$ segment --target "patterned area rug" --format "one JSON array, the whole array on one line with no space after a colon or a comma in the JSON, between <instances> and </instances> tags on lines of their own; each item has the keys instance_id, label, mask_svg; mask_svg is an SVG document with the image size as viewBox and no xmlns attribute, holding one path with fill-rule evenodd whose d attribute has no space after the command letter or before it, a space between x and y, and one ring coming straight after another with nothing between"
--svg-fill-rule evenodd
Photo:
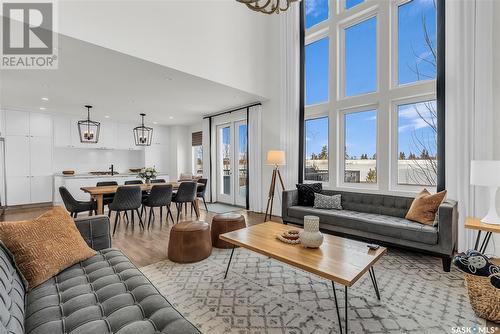
<instances>
[{"instance_id":1,"label":"patterned area rug","mask_svg":"<svg viewBox=\"0 0 500 334\"><path fill-rule=\"evenodd\" d=\"M207 207L209 212L218 213L218 214L231 212L240 211L244 210L244 208L230 205L222 203L207 203Z\"/></svg>"},{"instance_id":2,"label":"patterned area rug","mask_svg":"<svg viewBox=\"0 0 500 334\"><path fill-rule=\"evenodd\" d=\"M180 312L204 333L246 333L261 334L288 333L292 334L313 333L339 333L331 283L319 277L239 247L235 252L227 280L223 278L231 250L214 249L209 259L193 264L176 264L167 260L141 268L144 273ZM450 273L442 272L440 259L398 250L389 250L388 254L374 266L382 299L378 302L368 273L348 290L349 333L453 333L452 328L461 327L486 326L484 320L477 318L471 309L462 275L455 269ZM344 325L344 288L336 284L342 321Z\"/></svg>"}]
</instances>

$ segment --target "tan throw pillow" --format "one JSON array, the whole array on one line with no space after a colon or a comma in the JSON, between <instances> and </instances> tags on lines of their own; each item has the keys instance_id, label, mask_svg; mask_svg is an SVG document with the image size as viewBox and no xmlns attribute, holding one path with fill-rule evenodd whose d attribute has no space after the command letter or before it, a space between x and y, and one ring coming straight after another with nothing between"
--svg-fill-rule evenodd
<instances>
[{"instance_id":1,"label":"tan throw pillow","mask_svg":"<svg viewBox=\"0 0 500 334\"><path fill-rule=\"evenodd\" d=\"M415 221L427 225L434 225L437 212L440 205L446 197L446 190L440 192L432 195L425 188L417 195L413 201L411 206L405 218L409 220Z\"/></svg>"},{"instance_id":2,"label":"tan throw pillow","mask_svg":"<svg viewBox=\"0 0 500 334\"><path fill-rule=\"evenodd\" d=\"M0 238L13 255L19 269L27 281L29 291L68 267L86 259L96 254L86 243L79 232L74 222L63 207L56 207L31 221L4 222L0 223Z\"/></svg>"}]
</instances>

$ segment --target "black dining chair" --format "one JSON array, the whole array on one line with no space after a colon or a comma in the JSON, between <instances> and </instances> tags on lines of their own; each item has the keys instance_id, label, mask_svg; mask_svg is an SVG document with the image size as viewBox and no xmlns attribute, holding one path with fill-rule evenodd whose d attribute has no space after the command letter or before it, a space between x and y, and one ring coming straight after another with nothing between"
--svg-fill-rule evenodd
<instances>
[{"instance_id":1,"label":"black dining chair","mask_svg":"<svg viewBox=\"0 0 500 334\"><path fill-rule=\"evenodd\" d=\"M113 235L115 234L116 228L120 218L119 212L124 212L131 211L131 216L132 228L134 225L134 210L139 218L140 227L144 229L144 225L138 210L141 206L142 202L142 192L139 186L122 186L117 188L113 201L109 206L109 211L108 215L110 218L112 210L116 212L113 230Z\"/></svg>"},{"instance_id":2,"label":"black dining chair","mask_svg":"<svg viewBox=\"0 0 500 334\"><path fill-rule=\"evenodd\" d=\"M97 187L106 186L116 186L119 184L115 181L100 181L102 182L97 182L96 185ZM105 194L107 195L103 195L103 206L108 205L113 201L114 194Z\"/></svg>"},{"instance_id":3,"label":"black dining chair","mask_svg":"<svg viewBox=\"0 0 500 334\"><path fill-rule=\"evenodd\" d=\"M142 184L144 183L140 180L128 180L130 181L126 181L125 180L124 185L137 185Z\"/></svg>"},{"instance_id":4,"label":"black dining chair","mask_svg":"<svg viewBox=\"0 0 500 334\"><path fill-rule=\"evenodd\" d=\"M84 212L88 212L89 216L92 216L93 213L97 214L97 203L93 201L79 201L75 199L67 189L66 187L62 186L59 189L60 194L66 209L70 214L72 218L77 218L78 213Z\"/></svg>"},{"instance_id":5,"label":"black dining chair","mask_svg":"<svg viewBox=\"0 0 500 334\"><path fill-rule=\"evenodd\" d=\"M179 217L182 209L182 204L185 204L185 212L187 215L187 204L190 203L194 207L197 218L199 218L199 214L196 208L195 203L197 192L197 182L181 182L177 191L177 193L173 195L172 202L176 203L177 211L177 222L179 221Z\"/></svg>"},{"instance_id":6,"label":"black dining chair","mask_svg":"<svg viewBox=\"0 0 500 334\"><path fill-rule=\"evenodd\" d=\"M202 178L198 180L198 183L201 184L197 186L197 196L198 198L202 198L206 211L208 211L208 210L205 198L206 187L207 185L208 179L207 179Z\"/></svg>"},{"instance_id":7,"label":"black dining chair","mask_svg":"<svg viewBox=\"0 0 500 334\"><path fill-rule=\"evenodd\" d=\"M172 185L168 184L159 184L153 186L149 195L147 199L142 203L143 207L149 207L148 229L149 229L154 213L154 207L160 207L160 224L162 221L162 215L163 207L166 206L167 210L167 224L168 222L169 214L174 224L174 220L170 209L170 205L172 200Z\"/></svg>"},{"instance_id":8,"label":"black dining chair","mask_svg":"<svg viewBox=\"0 0 500 334\"><path fill-rule=\"evenodd\" d=\"M164 179L152 179L151 182L152 184L161 183L166 183L166 180Z\"/></svg>"}]
</instances>

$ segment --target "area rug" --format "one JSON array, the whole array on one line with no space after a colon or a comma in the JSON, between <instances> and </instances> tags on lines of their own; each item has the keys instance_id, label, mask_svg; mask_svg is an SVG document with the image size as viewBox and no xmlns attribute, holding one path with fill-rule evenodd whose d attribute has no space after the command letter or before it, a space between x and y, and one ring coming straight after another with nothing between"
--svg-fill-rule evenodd
<instances>
[{"instance_id":1,"label":"area rug","mask_svg":"<svg viewBox=\"0 0 500 334\"><path fill-rule=\"evenodd\" d=\"M207 207L209 212L217 213L219 214L244 210L244 208L239 207L226 204L222 203L207 203Z\"/></svg>"},{"instance_id":2,"label":"area rug","mask_svg":"<svg viewBox=\"0 0 500 334\"><path fill-rule=\"evenodd\" d=\"M209 259L193 264L178 264L168 261L163 261L141 268L144 273L179 311L204 333L251 333L255 334L274 333L304 334L309 333L339 333L331 283L319 277L239 247L235 252L227 279L223 279L231 250L214 249ZM481 327L486 325L484 320L477 318L470 306L462 275L454 267L450 273L442 272L440 259L398 250L389 250L388 254L376 264L375 269L382 300L378 301L368 274L361 278L348 292L349 333L453 333L457 327ZM342 320L344 324L344 289L337 284L337 293Z\"/></svg>"}]
</instances>

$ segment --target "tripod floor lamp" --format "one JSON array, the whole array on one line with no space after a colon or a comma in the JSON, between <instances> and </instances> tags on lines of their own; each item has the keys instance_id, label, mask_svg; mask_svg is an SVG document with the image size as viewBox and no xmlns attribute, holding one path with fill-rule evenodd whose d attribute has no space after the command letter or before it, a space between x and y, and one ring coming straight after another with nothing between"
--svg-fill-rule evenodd
<instances>
[{"instance_id":1,"label":"tripod floor lamp","mask_svg":"<svg viewBox=\"0 0 500 334\"><path fill-rule=\"evenodd\" d=\"M284 190L284 185L283 180L280 173L279 168L280 165L285 165L285 151L271 150L267 154L267 164L274 166L268 197L265 217L263 221L268 221L268 215L271 220L276 184L276 180L278 176L283 192Z\"/></svg>"}]
</instances>

